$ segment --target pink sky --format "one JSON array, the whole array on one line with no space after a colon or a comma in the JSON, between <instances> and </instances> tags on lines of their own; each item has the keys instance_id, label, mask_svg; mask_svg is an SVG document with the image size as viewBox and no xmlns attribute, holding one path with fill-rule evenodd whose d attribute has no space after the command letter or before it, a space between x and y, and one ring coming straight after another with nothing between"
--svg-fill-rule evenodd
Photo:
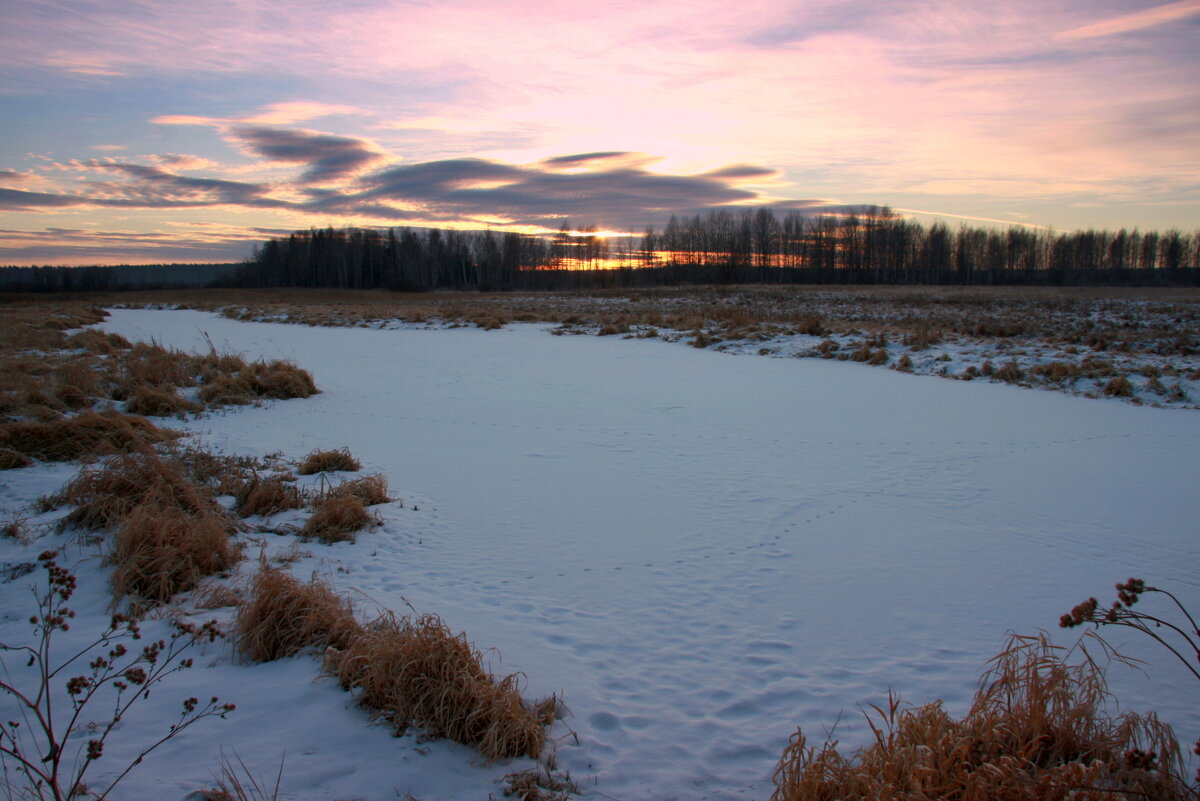
<instances>
[{"instance_id":1,"label":"pink sky","mask_svg":"<svg viewBox=\"0 0 1200 801\"><path fill-rule=\"evenodd\" d=\"M922 219L983 220L1073 228L1196 228L1200 220L1200 0L1173 2L813 2L344 2L51 2L8 1L0 15L0 264L230 260L244 257L265 232L323 225L445 225L540 230L561 222L637 231L669 216L733 204L785 208L877 204L924 212Z\"/></svg>"}]
</instances>

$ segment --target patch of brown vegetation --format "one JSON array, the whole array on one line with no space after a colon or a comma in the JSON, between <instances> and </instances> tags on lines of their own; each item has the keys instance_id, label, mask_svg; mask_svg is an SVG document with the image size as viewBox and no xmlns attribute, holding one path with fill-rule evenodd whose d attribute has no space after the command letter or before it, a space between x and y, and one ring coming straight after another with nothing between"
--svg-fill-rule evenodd
<instances>
[{"instance_id":1,"label":"patch of brown vegetation","mask_svg":"<svg viewBox=\"0 0 1200 801\"><path fill-rule=\"evenodd\" d=\"M1191 797L1182 778L1180 749L1170 729L1153 715L1109 717L1103 708L1107 695L1101 669L1089 660L1070 666L1044 636L1035 638L1013 637L982 679L970 711L960 720L951 719L938 702L910 708L893 696L885 708L872 705L878 717L869 721L876 741L847 759L837 751L835 742L812 748L799 730L783 753L775 777L776 789L771 801L820 801L843 798L925 801L933 799L1038 801L1069 798L1084 801L1151 798L1173 801Z\"/></svg>"},{"instance_id":2,"label":"patch of brown vegetation","mask_svg":"<svg viewBox=\"0 0 1200 801\"><path fill-rule=\"evenodd\" d=\"M306 522L301 531L301 538L314 539L326 544L342 541L354 541L357 532L377 522L375 518L366 510L361 500L353 495L330 497L318 503L313 513Z\"/></svg>"},{"instance_id":3,"label":"patch of brown vegetation","mask_svg":"<svg viewBox=\"0 0 1200 801\"><path fill-rule=\"evenodd\" d=\"M240 558L240 551L231 543L226 515L214 509L194 511L181 507L178 496L160 489L149 495L126 515L115 532L109 560L113 566L112 587L114 598L128 597L159 604L167 602L175 595L195 588L202 578L231 569Z\"/></svg>"},{"instance_id":4,"label":"patch of brown vegetation","mask_svg":"<svg viewBox=\"0 0 1200 801\"><path fill-rule=\"evenodd\" d=\"M279 477L260 478L256 475L235 494L237 514L243 518L258 515L268 516L285 510L303 507L303 500L299 491L295 485L284 481Z\"/></svg>"},{"instance_id":5,"label":"patch of brown vegetation","mask_svg":"<svg viewBox=\"0 0 1200 801\"><path fill-rule=\"evenodd\" d=\"M203 407L182 397L172 388L161 388L146 385L135 388L128 398L125 408L129 414L163 417L199 412Z\"/></svg>"},{"instance_id":6,"label":"patch of brown vegetation","mask_svg":"<svg viewBox=\"0 0 1200 801\"><path fill-rule=\"evenodd\" d=\"M343 447L335 450L315 450L307 455L298 466L297 472L302 475L310 475L322 472L335 471L355 472L361 469L361 464L350 452L348 448Z\"/></svg>"},{"instance_id":7,"label":"patch of brown vegetation","mask_svg":"<svg viewBox=\"0 0 1200 801\"><path fill-rule=\"evenodd\" d=\"M159 428L143 417L110 412L87 412L71 417L45 422L16 422L0 425L0 448L6 448L28 456L50 461L68 461L86 456L143 451L153 444L171 441L181 436L179 432Z\"/></svg>"},{"instance_id":8,"label":"patch of brown vegetation","mask_svg":"<svg viewBox=\"0 0 1200 801\"><path fill-rule=\"evenodd\" d=\"M365 506L369 506L387 503L392 500L388 493L388 485L386 477L381 474L377 474L346 481L328 490L327 497L344 497L351 496L357 498Z\"/></svg>"},{"instance_id":9,"label":"patch of brown vegetation","mask_svg":"<svg viewBox=\"0 0 1200 801\"><path fill-rule=\"evenodd\" d=\"M211 498L185 476L179 467L151 452L118 456L98 465L85 468L63 488L54 499L57 505L71 504L76 507L60 523L60 529L73 526L89 530L105 530L117 526L138 507L146 503L168 504L198 517L221 513L219 508Z\"/></svg>"},{"instance_id":10,"label":"patch of brown vegetation","mask_svg":"<svg viewBox=\"0 0 1200 801\"><path fill-rule=\"evenodd\" d=\"M362 630L354 617L352 606L332 590L328 583L315 576L306 584L276 568L268 568L264 563L250 586L250 598L238 611L235 623L237 648L244 658L254 662L263 662L291 656L307 648L322 650L328 647L343 648Z\"/></svg>"},{"instance_id":11,"label":"patch of brown vegetation","mask_svg":"<svg viewBox=\"0 0 1200 801\"><path fill-rule=\"evenodd\" d=\"M384 712L399 732L413 726L476 748L488 759L495 760L524 756L537 757L545 742L544 722L537 712L527 707L521 698L516 674L497 680L484 670L481 654L461 634L455 635L440 618L427 614L414 619L387 614L361 630L343 649L329 649L325 666L347 690L359 690L362 705Z\"/></svg>"}]
</instances>

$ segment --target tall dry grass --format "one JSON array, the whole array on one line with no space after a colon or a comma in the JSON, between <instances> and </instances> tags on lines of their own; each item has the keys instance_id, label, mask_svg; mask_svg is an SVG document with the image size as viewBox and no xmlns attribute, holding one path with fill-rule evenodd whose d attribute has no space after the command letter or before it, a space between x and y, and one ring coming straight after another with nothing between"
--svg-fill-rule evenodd
<instances>
[{"instance_id":1,"label":"tall dry grass","mask_svg":"<svg viewBox=\"0 0 1200 801\"><path fill-rule=\"evenodd\" d=\"M348 448L329 450L314 450L303 459L297 468L297 472L302 475L310 475L322 472L333 471L340 471L355 472L361 470L361 464L350 452Z\"/></svg>"},{"instance_id":2,"label":"tall dry grass","mask_svg":"<svg viewBox=\"0 0 1200 801\"><path fill-rule=\"evenodd\" d=\"M89 412L47 422L14 422L0 425L0 447L28 456L49 461L70 461L81 457L144 451L153 444L171 441L180 437L181 433L158 427L143 417L112 412Z\"/></svg>"},{"instance_id":3,"label":"tall dry grass","mask_svg":"<svg viewBox=\"0 0 1200 801\"><path fill-rule=\"evenodd\" d=\"M257 515L268 516L283 511L303 507L303 499L297 487L284 481L278 476L263 478L255 474L252 478L244 483L235 494L236 509L239 516L246 517Z\"/></svg>"},{"instance_id":4,"label":"tall dry grass","mask_svg":"<svg viewBox=\"0 0 1200 801\"><path fill-rule=\"evenodd\" d=\"M228 520L223 514L214 510L195 512L182 508L170 493L155 493L141 502L124 518L115 532L108 560L113 565L112 586L114 598L128 597L159 604L168 602L174 595L194 589L204 577L230 570L241 559L240 552L230 539Z\"/></svg>"},{"instance_id":5,"label":"tall dry grass","mask_svg":"<svg viewBox=\"0 0 1200 801\"><path fill-rule=\"evenodd\" d=\"M335 593L328 583L315 576L305 584L277 568L270 568L262 561L259 570L250 586L250 598L238 611L235 623L237 648L246 659L255 662L263 662L291 656L307 648L345 647L361 628L355 619L351 605Z\"/></svg>"},{"instance_id":6,"label":"tall dry grass","mask_svg":"<svg viewBox=\"0 0 1200 801\"><path fill-rule=\"evenodd\" d=\"M1053 801L1176 800L1194 799L1182 777L1180 749L1171 730L1152 714L1110 716L1104 707L1108 697L1102 668L1088 658L1071 665L1045 637L1013 637L984 675L969 712L958 721L945 712L940 701L912 708L893 696L885 708L873 705L875 717L868 716L875 742L847 758L838 751L836 742L812 748L800 729L784 751L776 771L773 801L833 801L837 799L887 799L891 801Z\"/></svg>"},{"instance_id":7,"label":"tall dry grass","mask_svg":"<svg viewBox=\"0 0 1200 801\"><path fill-rule=\"evenodd\" d=\"M119 455L99 464L84 468L54 498L58 505L71 504L76 507L61 520L60 527L77 527L90 530L104 530L116 527L137 507L152 500L158 503L167 503L190 514L203 515L220 513L220 509L204 490L189 479L177 465L148 450L142 453Z\"/></svg>"},{"instance_id":8,"label":"tall dry grass","mask_svg":"<svg viewBox=\"0 0 1200 801\"><path fill-rule=\"evenodd\" d=\"M483 667L482 655L460 634L454 634L438 616L424 615L414 619L387 614L365 627L343 648L327 650L326 667L347 690L359 691L362 705L381 711L401 733L411 726L476 748L489 760L539 755L545 743L545 727L553 718L554 699L535 707L527 706L521 696L517 674L497 679L489 675Z\"/></svg>"},{"instance_id":9,"label":"tall dry grass","mask_svg":"<svg viewBox=\"0 0 1200 801\"><path fill-rule=\"evenodd\" d=\"M318 576L305 583L276 568L268 567L264 560L250 587L250 599L237 611L235 643L243 657L258 662L288 657L308 649L324 650L326 670L346 689L358 692L360 704L384 714L400 732L412 726L478 748L488 760L539 755L545 742L545 726L551 722L557 708L555 699L529 706L521 698L516 674L498 679L486 673L480 653L460 634L454 634L437 616L397 617L389 612L365 626L357 622L351 605Z\"/></svg>"},{"instance_id":10,"label":"tall dry grass","mask_svg":"<svg viewBox=\"0 0 1200 801\"><path fill-rule=\"evenodd\" d=\"M325 544L344 541L354 541L356 533L376 523L377 519L367 511L359 497L347 494L329 497L319 502L301 530L300 536L305 539L314 539Z\"/></svg>"}]
</instances>

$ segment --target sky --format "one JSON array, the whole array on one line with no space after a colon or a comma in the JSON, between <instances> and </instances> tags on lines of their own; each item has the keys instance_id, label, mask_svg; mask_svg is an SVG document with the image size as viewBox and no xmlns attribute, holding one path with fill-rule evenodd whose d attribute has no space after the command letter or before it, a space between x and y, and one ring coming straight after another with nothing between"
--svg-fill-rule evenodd
<instances>
[{"instance_id":1,"label":"sky","mask_svg":"<svg viewBox=\"0 0 1200 801\"><path fill-rule=\"evenodd\" d=\"M0 264L86 264L232 261L244 258L265 238L315 226L432 226L536 232L571 227L630 233L714 208L767 207L813 214L869 204L948 224L1192 231L1200 227L1200 1L932 0L645 0L598 3L548 0L213 0L189 4L149 0L5 0L0 7Z\"/></svg>"}]
</instances>

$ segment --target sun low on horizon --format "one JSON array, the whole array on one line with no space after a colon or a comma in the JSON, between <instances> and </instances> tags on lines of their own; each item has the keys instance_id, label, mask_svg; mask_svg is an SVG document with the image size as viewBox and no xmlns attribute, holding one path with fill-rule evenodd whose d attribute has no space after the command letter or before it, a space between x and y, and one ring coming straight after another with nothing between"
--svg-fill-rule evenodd
<instances>
[{"instance_id":1,"label":"sun low on horizon","mask_svg":"<svg viewBox=\"0 0 1200 801\"><path fill-rule=\"evenodd\" d=\"M967 0L611 3L360 0L341 2L226 0L190 5L151 1L7 0L0 16L0 265L236 262L269 237L316 226L416 226L544 232L568 225L634 234L678 216L749 207L818 214L878 204L925 221L1083 229L1200 229L1200 0L972 3Z\"/></svg>"}]
</instances>

